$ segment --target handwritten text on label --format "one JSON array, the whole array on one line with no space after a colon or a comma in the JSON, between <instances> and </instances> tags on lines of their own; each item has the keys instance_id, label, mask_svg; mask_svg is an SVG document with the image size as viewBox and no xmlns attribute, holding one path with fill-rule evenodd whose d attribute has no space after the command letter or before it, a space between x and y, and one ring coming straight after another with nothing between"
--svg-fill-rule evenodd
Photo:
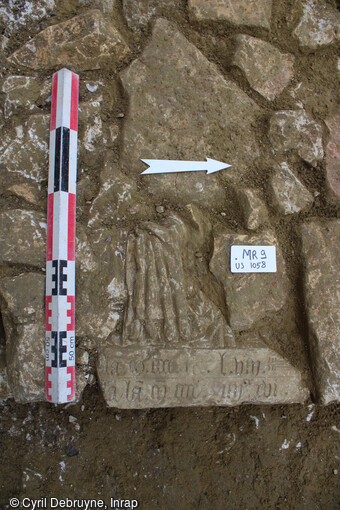
<instances>
[{"instance_id":1,"label":"handwritten text on label","mask_svg":"<svg viewBox=\"0 0 340 510\"><path fill-rule=\"evenodd\" d=\"M259 246L244 245L240 246L231 246L231 272L236 273L259 273L276 272L276 246Z\"/></svg>"}]
</instances>

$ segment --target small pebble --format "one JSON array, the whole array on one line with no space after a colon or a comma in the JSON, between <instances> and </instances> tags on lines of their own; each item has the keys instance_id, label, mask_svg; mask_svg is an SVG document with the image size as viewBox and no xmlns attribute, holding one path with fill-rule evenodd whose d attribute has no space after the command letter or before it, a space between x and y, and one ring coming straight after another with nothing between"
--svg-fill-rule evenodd
<instances>
[{"instance_id":1,"label":"small pebble","mask_svg":"<svg viewBox=\"0 0 340 510\"><path fill-rule=\"evenodd\" d=\"M156 206L156 212L160 214L164 212L164 210L165 210L163 206Z\"/></svg>"},{"instance_id":2,"label":"small pebble","mask_svg":"<svg viewBox=\"0 0 340 510\"><path fill-rule=\"evenodd\" d=\"M116 117L119 118L124 118L125 114L124 116L124 113L118 113Z\"/></svg>"}]
</instances>

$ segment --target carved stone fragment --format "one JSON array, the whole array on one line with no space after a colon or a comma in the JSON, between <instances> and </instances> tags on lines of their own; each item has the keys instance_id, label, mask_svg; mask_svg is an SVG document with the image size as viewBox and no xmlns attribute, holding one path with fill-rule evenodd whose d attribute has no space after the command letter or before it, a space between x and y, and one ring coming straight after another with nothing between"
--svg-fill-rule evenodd
<instances>
[{"instance_id":1,"label":"carved stone fragment","mask_svg":"<svg viewBox=\"0 0 340 510\"><path fill-rule=\"evenodd\" d=\"M203 406L214 405L238 405L242 403L264 403L268 404L302 402L308 397L308 391L302 382L300 372L275 352L267 348L251 349L238 349L234 348L224 349L183 348L179 349L145 346L136 348L108 347L102 350L99 357L98 372L103 393L108 405L125 409L136 409L154 407Z\"/></svg>"},{"instance_id":2,"label":"carved stone fragment","mask_svg":"<svg viewBox=\"0 0 340 510\"><path fill-rule=\"evenodd\" d=\"M245 402L267 403L304 401L309 396L299 371L275 352L265 347L254 347L255 343L246 348L238 348L231 330L219 307L212 300L213 293L208 291L208 279L202 278L200 286L195 274L194 254L209 233L209 226L203 222L198 210L190 206L193 220L199 228L195 229L176 215L170 216L160 224L145 222L128 238L126 268L128 294L121 334L117 332L99 345L98 372L99 381L108 406L123 408L134 408L207 405L235 405Z\"/></svg>"}]
</instances>

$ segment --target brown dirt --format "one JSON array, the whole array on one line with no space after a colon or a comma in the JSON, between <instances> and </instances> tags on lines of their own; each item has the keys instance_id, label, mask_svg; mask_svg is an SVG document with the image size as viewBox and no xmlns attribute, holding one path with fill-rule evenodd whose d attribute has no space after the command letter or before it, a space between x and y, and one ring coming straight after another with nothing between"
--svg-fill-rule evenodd
<instances>
[{"instance_id":1,"label":"brown dirt","mask_svg":"<svg viewBox=\"0 0 340 510\"><path fill-rule=\"evenodd\" d=\"M232 408L185 408L138 411L120 411L106 408L100 389L96 385L86 389L81 402L71 406L52 406L44 403L19 405L10 400L2 406L0 420L0 510L7 508L11 497L38 499L43 497L104 499L110 509L110 499L137 499L141 509L251 510L256 509L315 509L330 510L340 508L340 405L316 406L311 402L304 405L276 406L244 406ZM322 218L338 217L338 209L326 200L323 165L314 170L291 153L289 162L309 190L320 193L311 210L293 219L271 218L287 263L288 274L292 285L290 302L273 323L262 322L255 327L264 332L267 327L278 332L273 340L276 350L284 353L292 363L308 372L308 348L307 327L300 290L301 264L295 253L299 243L296 233L298 223L311 216ZM336 45L309 54L300 50L291 36L292 29L296 26L300 12L294 0L273 2L273 29L270 34L260 29L249 28L242 32L260 37L287 52L294 53L296 59L294 85L302 81L308 85L304 91L307 110L324 128L327 142L327 130L324 121L340 104L339 74L334 69L337 52ZM293 107L293 98L286 92L271 104L250 88L242 74L230 64L230 38L237 30L222 23L188 23L184 0L182 7L168 19L176 23L187 38L197 46L210 61L215 62L222 74L227 74L269 114L273 111ZM272 170L266 133L268 116L257 128L264 155L258 166L243 178L245 185L255 187L269 204L268 177ZM33 27L27 27L11 38L9 45L10 53L49 24L61 22L86 10L77 6L77 0L64 2L60 0L51 19ZM146 30L137 35L129 31L121 13L121 1L117 1L117 10L114 15L134 51L131 60L139 56L151 32L152 21ZM104 126L127 108L127 101L118 82L105 102L108 106L102 113ZM223 227L240 232L237 210L230 218L221 218L219 211L210 210L209 214L217 232L222 221ZM116 79L118 70L108 67L100 72L81 73L81 80ZM283 345L280 327L301 339L303 343ZM87 173L98 190L98 169L103 163L97 160ZM20 207L21 201L3 194L0 207ZM1 275L18 274L30 267L3 267ZM89 207L84 205L79 219L85 226ZM119 159L120 139L112 148L114 158ZM15 69L4 64L3 75L14 73ZM69 416L76 417L76 423L69 422Z\"/></svg>"}]
</instances>

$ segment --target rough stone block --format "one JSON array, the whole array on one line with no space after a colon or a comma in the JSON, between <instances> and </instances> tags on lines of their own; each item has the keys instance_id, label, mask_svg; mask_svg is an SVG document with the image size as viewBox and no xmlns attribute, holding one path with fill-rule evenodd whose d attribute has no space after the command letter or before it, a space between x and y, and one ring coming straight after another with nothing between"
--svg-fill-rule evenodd
<instances>
[{"instance_id":1,"label":"rough stone block","mask_svg":"<svg viewBox=\"0 0 340 510\"><path fill-rule=\"evenodd\" d=\"M340 220L330 220L324 223L313 221L301 225L302 252L304 263L304 281L306 308L309 323L311 352L313 361L313 370L319 397L322 403L327 404L334 401L340 402L340 296L339 285L340 263Z\"/></svg>"},{"instance_id":2,"label":"rough stone block","mask_svg":"<svg viewBox=\"0 0 340 510\"><path fill-rule=\"evenodd\" d=\"M303 13L299 23L294 31L294 34L298 39L301 46L308 49L314 50L320 47L336 42L340 37L340 15L338 11L323 0L306 0L303 4Z\"/></svg>"},{"instance_id":3,"label":"rough stone block","mask_svg":"<svg viewBox=\"0 0 340 510\"><path fill-rule=\"evenodd\" d=\"M1 227L0 234L0 263L25 264L38 267L44 267L46 259L46 231L47 227L46 220L46 215L37 211L17 210L5 210L0 215L0 223Z\"/></svg>"},{"instance_id":4,"label":"rough stone block","mask_svg":"<svg viewBox=\"0 0 340 510\"><path fill-rule=\"evenodd\" d=\"M312 204L314 199L312 195L294 174L290 169L287 163L281 163L280 168L279 166L271 180L270 185L273 195L274 204L279 212L285 215L297 213Z\"/></svg>"},{"instance_id":5,"label":"rough stone block","mask_svg":"<svg viewBox=\"0 0 340 510\"><path fill-rule=\"evenodd\" d=\"M150 193L184 204L195 202L205 205L225 206L226 200L221 178L238 180L241 175L249 169L259 155L259 149L256 139L256 131L253 127L262 111L251 99L232 82L223 78L216 67L172 25L164 19L158 19L155 24L151 38L141 57L134 61L121 75L124 88L129 98L129 108L125 120L121 161L124 172L137 178L145 168L139 158L204 160L209 156L224 162L232 161L233 167L222 171L224 177L214 174L206 176L205 172L160 175L154 176L144 175L143 180Z\"/></svg>"},{"instance_id":6,"label":"rough stone block","mask_svg":"<svg viewBox=\"0 0 340 510\"><path fill-rule=\"evenodd\" d=\"M9 36L14 32L19 30L24 27L28 26L31 28L43 19L46 18L53 9L55 5L55 0L7 0L1 3L0 12L0 29L4 31L7 36Z\"/></svg>"},{"instance_id":7,"label":"rough stone block","mask_svg":"<svg viewBox=\"0 0 340 510\"><path fill-rule=\"evenodd\" d=\"M301 158L313 166L317 165L318 161L322 160L324 155L322 141L322 127L314 121L303 109L297 111L280 111L273 114L270 120L269 137L275 153L283 153L295 149Z\"/></svg>"},{"instance_id":8,"label":"rough stone block","mask_svg":"<svg viewBox=\"0 0 340 510\"><path fill-rule=\"evenodd\" d=\"M262 224L268 220L268 212L264 203L259 197L256 191L251 189L239 189L237 195L238 199L243 211L244 218L244 222L247 229L251 230L255 230L259 228Z\"/></svg>"},{"instance_id":9,"label":"rough stone block","mask_svg":"<svg viewBox=\"0 0 340 510\"><path fill-rule=\"evenodd\" d=\"M276 48L270 44L257 38L246 35L240 34L234 37L236 47L233 60L233 64L241 69L245 74L250 86L268 100L273 100L283 91L293 77L294 73L293 67L295 58L291 55L282 53Z\"/></svg>"},{"instance_id":10,"label":"rough stone block","mask_svg":"<svg viewBox=\"0 0 340 510\"><path fill-rule=\"evenodd\" d=\"M340 114L337 114L325 121L330 131L330 138L326 150L326 177L330 193L330 198L337 201L340 201Z\"/></svg>"},{"instance_id":11,"label":"rough stone block","mask_svg":"<svg viewBox=\"0 0 340 510\"><path fill-rule=\"evenodd\" d=\"M114 25L106 21L99 10L92 10L59 24L48 27L8 58L10 62L37 70L47 68L61 67L65 66L76 72L94 69L99 69L106 63L114 61L121 63L129 53L129 49L124 39Z\"/></svg>"},{"instance_id":12,"label":"rough stone block","mask_svg":"<svg viewBox=\"0 0 340 510\"><path fill-rule=\"evenodd\" d=\"M282 308L286 302L289 287L284 260L276 239L271 232L260 235L252 235L222 234L214 239L214 251L209 267L217 279L224 286L226 303L228 310L230 324L233 329L242 330L250 328L257 320L270 315ZM232 245L276 245L277 265L277 273L230 273L230 249Z\"/></svg>"},{"instance_id":13,"label":"rough stone block","mask_svg":"<svg viewBox=\"0 0 340 510\"><path fill-rule=\"evenodd\" d=\"M16 401L21 403L44 400L45 396L44 386L45 382L44 371L45 361L44 352L45 332L44 299L45 277L39 274L30 273L11 278L7 277L1 280L0 291L3 303L2 314L6 336L6 357L8 380L11 393Z\"/></svg>"},{"instance_id":14,"label":"rough stone block","mask_svg":"<svg viewBox=\"0 0 340 510\"><path fill-rule=\"evenodd\" d=\"M188 6L191 17L200 21L216 20L224 20L236 25L253 26L269 29L270 27L272 0L189 0Z\"/></svg>"},{"instance_id":15,"label":"rough stone block","mask_svg":"<svg viewBox=\"0 0 340 510\"><path fill-rule=\"evenodd\" d=\"M138 29L146 27L149 21L154 17L159 17L166 14L170 14L171 10L175 10L179 8L181 4L180 0L123 0L123 12L129 27L132 29Z\"/></svg>"}]
</instances>

